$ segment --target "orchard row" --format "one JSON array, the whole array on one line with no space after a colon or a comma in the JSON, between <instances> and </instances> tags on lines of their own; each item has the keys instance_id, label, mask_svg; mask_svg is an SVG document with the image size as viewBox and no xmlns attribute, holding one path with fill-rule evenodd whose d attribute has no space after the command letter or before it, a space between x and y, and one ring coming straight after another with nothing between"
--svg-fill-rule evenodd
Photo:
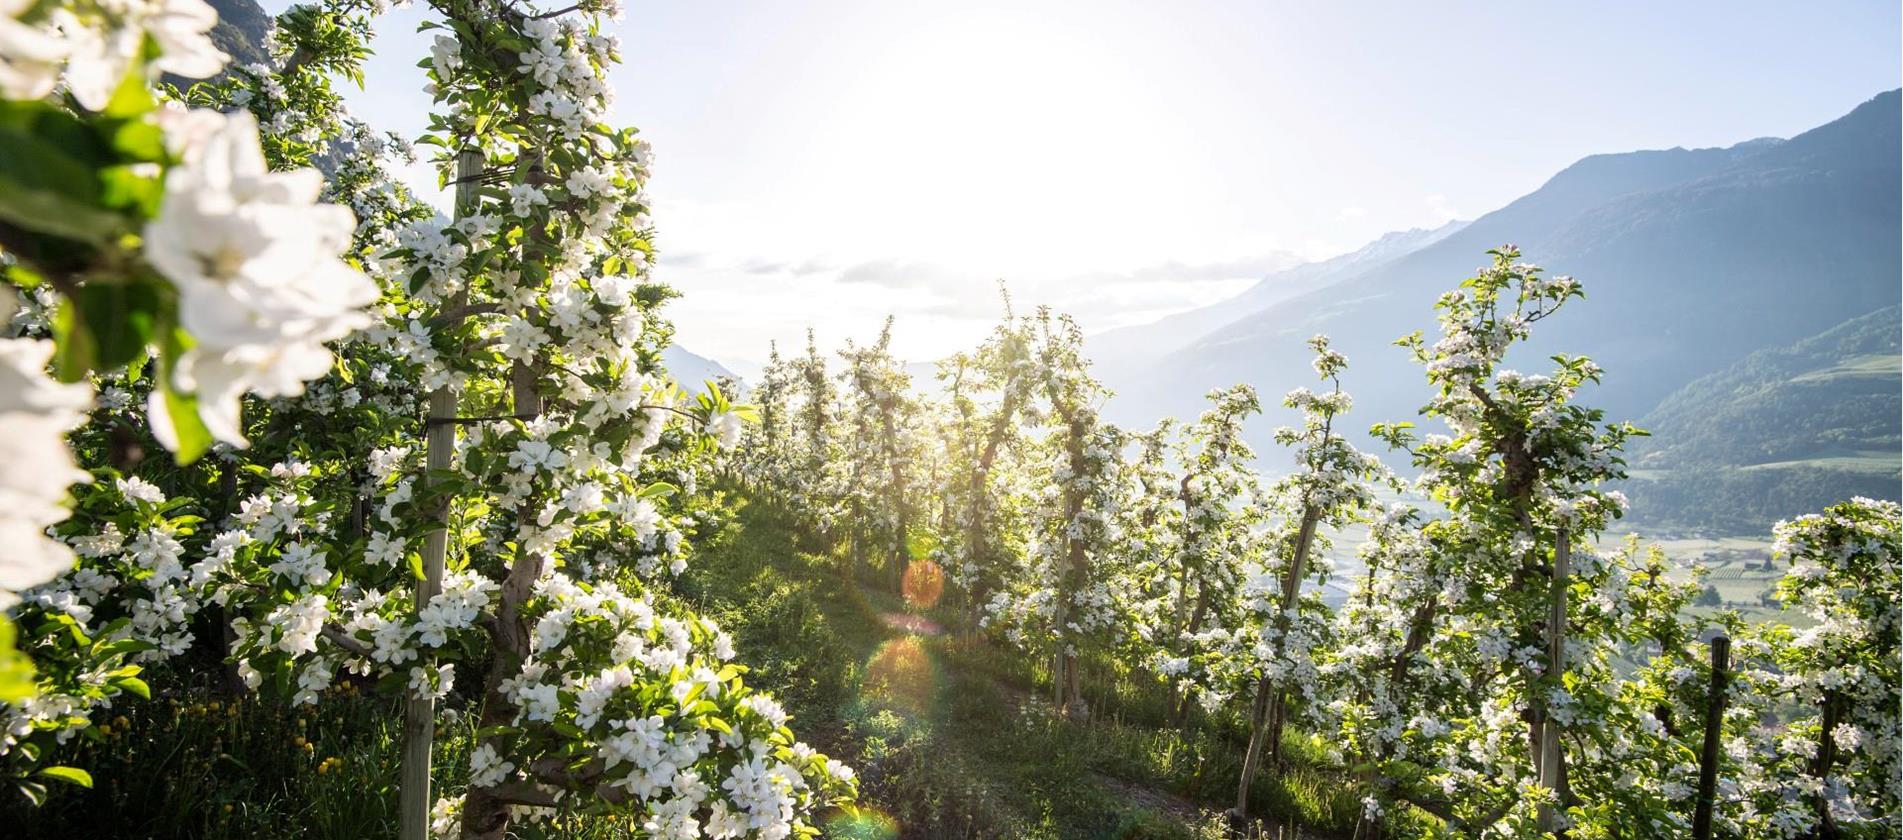
<instances>
[{"instance_id":1,"label":"orchard row","mask_svg":"<svg viewBox=\"0 0 1903 840\"><path fill-rule=\"evenodd\" d=\"M889 352L891 323L872 346L847 345L835 367L810 343L804 356L773 357L752 395L761 421L749 429L733 466L754 492L797 512L815 535L845 544L858 574L884 578L894 589L942 573L969 626L1041 663L1056 710L1075 716L1085 713L1082 659L1166 685L1178 726L1198 712L1247 722L1235 816L1247 816L1250 784L1263 767L1276 767L1286 727L1322 736L1365 794L1357 835L1649 837L1690 835L1702 799L1724 837L1889 837L1899 829L1898 569L1903 515L1895 503L1857 499L1778 526L1776 552L1789 569L1777 591L1802 628L1690 611L1703 570L1676 570L1658 550L1600 538L1624 510L1622 445L1639 431L1577 401L1602 371L1585 357L1553 356L1547 373L1520 373L1504 363L1545 318L1576 315L1579 283L1547 275L1508 246L1436 304L1437 336L1402 338L1434 394L1414 420L1370 428L1409 481L1351 443L1347 361L1320 335L1311 340L1317 382L1283 398L1302 420L1273 434L1294 469L1274 479L1257 474L1243 428L1262 408L1249 384L1216 391L1196 421L1134 432L1104 422L1099 412L1109 394L1091 377L1077 324L1045 309L1006 317L980 346L942 361L929 397ZM1714 706L1708 639L1728 637L1733 656L1722 706ZM1361 573L1337 576L1329 557L1345 534L1366 534L1352 547ZM1324 604L1324 584L1347 592L1340 604Z\"/></svg>"},{"instance_id":2,"label":"orchard row","mask_svg":"<svg viewBox=\"0 0 1903 840\"><path fill-rule=\"evenodd\" d=\"M716 392L690 397L659 363L672 332L659 309L674 292L650 278L649 149L633 130L606 125L618 41L603 27L621 12L612 0L542 7L512 0L433 0L426 28L438 33L419 65L433 103L427 134L413 146L351 117L332 83L389 84L363 76L379 0L317 0L288 8L269 35L270 63L233 67L209 38L218 16L201 0L0 4L0 246L8 329L0 346L0 605L8 608L0 687L0 774L37 802L58 782L91 785L87 772L60 762L74 738L98 738L111 710L175 689L209 666L268 700L296 705L323 703L343 682L404 698L401 778L365 780L366 789L399 789L400 836L505 838L517 820L555 813L616 815L652 838L813 836L815 814L855 795L852 771L796 740L781 706L746 682L729 635L672 598L670 580L689 562L695 537L722 515L701 481L749 414ZM467 768L432 768L433 732L451 709L478 721ZM410 193L396 175L425 149L454 205L448 218ZM160 82L160 72L207 79L182 90Z\"/></svg>"}]
</instances>

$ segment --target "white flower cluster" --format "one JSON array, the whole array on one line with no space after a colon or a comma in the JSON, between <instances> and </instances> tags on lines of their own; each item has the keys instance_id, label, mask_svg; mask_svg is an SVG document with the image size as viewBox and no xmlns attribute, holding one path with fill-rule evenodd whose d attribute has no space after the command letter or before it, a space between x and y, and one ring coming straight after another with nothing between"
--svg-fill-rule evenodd
<instances>
[{"instance_id":1,"label":"white flower cluster","mask_svg":"<svg viewBox=\"0 0 1903 840\"><path fill-rule=\"evenodd\" d=\"M63 437L84 420L92 401L91 389L83 384L60 384L47 375L47 366L54 349L52 342L22 338L0 339L0 461L8 465L0 471L0 610L18 602L18 593L54 578L72 566L75 558L67 547L47 536L46 529L67 517L66 501L69 485L91 480L90 475L79 469ZM0 315L12 316L11 294L0 288Z\"/></svg>"},{"instance_id":2,"label":"white flower cluster","mask_svg":"<svg viewBox=\"0 0 1903 840\"><path fill-rule=\"evenodd\" d=\"M176 363L172 385L198 396L204 422L217 440L243 445L239 399L246 393L280 397L302 393L305 382L329 372L333 357L324 344L371 323L362 310L379 296L375 283L339 259L357 226L350 209L317 201L323 179L315 169L269 172L260 148L257 125L249 112L230 115L201 110L168 114L168 136L184 162L167 173L165 197L157 218L146 229L146 255L179 291L181 321L195 341ZM154 433L169 447L177 447L177 434L159 391L154 391L151 414Z\"/></svg>"},{"instance_id":3,"label":"white flower cluster","mask_svg":"<svg viewBox=\"0 0 1903 840\"><path fill-rule=\"evenodd\" d=\"M207 78L220 72L230 58L215 47L209 36L218 19L215 10L203 0L91 0L87 2L45 4L27 0L0 0L0 96L12 99L39 99L49 94L62 79L73 96L88 110L103 110L135 61L140 59L148 35L159 46L159 56L147 67L153 78L163 72L191 78Z\"/></svg>"}]
</instances>

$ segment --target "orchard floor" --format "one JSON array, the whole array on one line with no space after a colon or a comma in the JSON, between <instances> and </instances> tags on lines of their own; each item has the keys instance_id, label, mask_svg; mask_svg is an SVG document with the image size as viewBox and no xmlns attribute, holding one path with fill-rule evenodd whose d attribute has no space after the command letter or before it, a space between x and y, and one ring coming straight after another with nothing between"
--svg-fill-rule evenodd
<instances>
[{"instance_id":1,"label":"orchard floor","mask_svg":"<svg viewBox=\"0 0 1903 840\"><path fill-rule=\"evenodd\" d=\"M827 836L848 838L1191 838L1223 836L1221 812L1232 804L1245 734L1239 720L1198 718L1189 737L1168 724L1164 693L1142 676L1110 673L1101 662L1085 671L1091 714L1078 721L1052 715L1046 669L1032 658L969 632L964 604L938 601L943 590L930 575L912 575L896 594L886 573L854 575L843 547L801 544L788 520L763 505L743 505L735 523L698 558L683 585L691 600L733 632L758 685L772 686L794 714L793 728L813 744L853 765L861 775L861 810L828 819ZM1285 743L1290 767L1262 774L1252 793L1253 813L1270 815L1252 834L1274 838L1345 838L1359 800L1321 758L1322 748L1301 736Z\"/></svg>"},{"instance_id":2,"label":"orchard floor","mask_svg":"<svg viewBox=\"0 0 1903 840\"><path fill-rule=\"evenodd\" d=\"M963 604L938 602L933 579L915 576L909 599L894 593L887 575L852 575L843 548L800 542L789 518L741 499L736 516L701 550L678 584L683 599L733 633L750 684L767 687L784 702L802 739L854 766L861 778L860 806L825 816L823 836L845 840L1036 838L1041 840L1221 837L1221 811L1232 804L1245 733L1234 716L1194 719L1187 735L1168 723L1167 700L1150 680L1086 662L1084 690L1092 708L1084 720L1052 715L1043 663L968 632ZM347 840L393 836L398 713L395 701L341 684L316 707L297 710L229 690L211 654L197 662L150 674L155 697L113 708L104 738L62 746L57 761L90 771L95 789L59 787L37 808L10 791L0 795L0 836L20 840L43 838L336 838ZM1252 812L1269 816L1251 834L1277 839L1346 837L1359 797L1314 741L1293 735L1283 745L1289 766L1261 774L1252 791ZM466 712L439 727L436 783L459 787L466 767L472 716ZM524 840L593 840L631 836L625 820L576 819L519 828ZM217 633L216 616L201 616L200 638Z\"/></svg>"}]
</instances>

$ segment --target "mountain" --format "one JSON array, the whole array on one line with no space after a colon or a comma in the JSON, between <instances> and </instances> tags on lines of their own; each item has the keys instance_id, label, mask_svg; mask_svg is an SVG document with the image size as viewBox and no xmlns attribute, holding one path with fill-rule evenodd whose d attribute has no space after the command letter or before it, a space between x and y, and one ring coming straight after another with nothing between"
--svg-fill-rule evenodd
<instances>
[{"instance_id":1,"label":"mountain","mask_svg":"<svg viewBox=\"0 0 1903 840\"><path fill-rule=\"evenodd\" d=\"M695 354L677 345L670 345L663 352L662 357L667 370L681 386L691 392L699 392L707 380L727 379L740 384L740 390L744 394L744 382L730 370L715 360Z\"/></svg>"},{"instance_id":2,"label":"mountain","mask_svg":"<svg viewBox=\"0 0 1903 840\"><path fill-rule=\"evenodd\" d=\"M1552 352L1584 353L1606 367L1606 382L1583 397L1615 419L1639 419L1691 381L1725 369L1757 350L1796 343L1858 316L1899 304L1899 227L1899 93L1891 90L1837 120L1788 140L1759 139L1726 148L1650 151L1588 157L1557 174L1539 189L1433 243L1230 323L1128 375L1108 413L1118 422L1147 426L1157 415L1195 416L1207 390L1239 382L1255 383L1271 399L1285 389L1313 384L1303 341L1316 332L1327 332L1350 361L1344 384L1357 397L1351 425L1413 418L1428 396L1423 375L1391 341L1414 330L1434 331L1433 302L1486 261L1485 249L1518 242L1528 260L1580 279L1588 296L1540 327L1531 346L1507 361L1525 370L1542 370ZM1279 409L1270 423L1257 424L1254 441L1264 452Z\"/></svg>"},{"instance_id":3,"label":"mountain","mask_svg":"<svg viewBox=\"0 0 1903 840\"><path fill-rule=\"evenodd\" d=\"M274 24L272 16L268 14L253 0L206 0L218 14L218 22L210 34L213 43L232 57L232 63L236 65L267 63L268 53L266 39Z\"/></svg>"},{"instance_id":4,"label":"mountain","mask_svg":"<svg viewBox=\"0 0 1903 840\"><path fill-rule=\"evenodd\" d=\"M1888 306L1791 345L1758 351L1720 372L1696 380L1671 395L1639 422L1654 436L1637 441L1630 454L1635 478L1628 488L1637 521L1654 526L1761 530L1771 522L1811 511L1854 494L1896 500L1903 473L1903 393L1898 390L1903 367L1903 312Z\"/></svg>"},{"instance_id":5,"label":"mountain","mask_svg":"<svg viewBox=\"0 0 1903 840\"><path fill-rule=\"evenodd\" d=\"M1217 303L1162 318L1154 322L1110 330L1086 338L1086 353L1105 382L1115 389L1123 373L1141 368L1146 360L1181 349L1202 336L1283 301L1320 288L1426 246L1452 235L1467 224L1462 221L1451 221L1435 229L1417 229L1388 233L1358 250L1326 260L1301 264L1269 274L1241 293Z\"/></svg>"}]
</instances>

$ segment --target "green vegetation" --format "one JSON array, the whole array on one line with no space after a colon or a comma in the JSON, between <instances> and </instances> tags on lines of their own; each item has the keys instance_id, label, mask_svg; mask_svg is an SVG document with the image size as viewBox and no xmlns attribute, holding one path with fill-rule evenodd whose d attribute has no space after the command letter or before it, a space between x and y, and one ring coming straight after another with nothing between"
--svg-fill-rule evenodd
<instances>
[{"instance_id":1,"label":"green vegetation","mask_svg":"<svg viewBox=\"0 0 1903 840\"><path fill-rule=\"evenodd\" d=\"M1636 444L1634 462L1643 478L1630 484L1635 513L1647 525L1725 533L1765 533L1772 523L1849 496L1897 499L1903 430L1903 396L1899 396L1900 333L1898 308L1887 306L1792 345L1756 352L1728 369L1696 381L1672 395L1639 424L1654 435Z\"/></svg>"},{"instance_id":2,"label":"green vegetation","mask_svg":"<svg viewBox=\"0 0 1903 840\"><path fill-rule=\"evenodd\" d=\"M771 685L813 745L858 767L862 783L859 807L825 816L825 836L840 838L1197 838L1217 829L1214 814L1231 798L1247 722L1226 714L1184 731L1168 726L1164 692L1142 676L1099 673L1108 665L1093 661L1088 718L1067 721L1041 702L1050 674L980 637L938 632L955 621L959 605L910 605L874 584L842 577L846 554L797 544L791 519L767 506L738 500L739 514L718 533L680 582L685 597L734 635L751 684ZM58 787L42 808L12 797L0 812L20 840L59 837L243 838L372 837L394 821L399 717L395 703L342 682L314 709L295 710L202 680L186 681L182 671L155 675L155 702L130 705L107 722L99 739L78 739L60 750L59 761L91 772L97 788ZM1288 772L1258 782L1253 805L1272 825L1296 824L1317 838L1352 826L1357 801L1325 744L1291 732L1283 746ZM520 837L569 840L625 836L611 818L524 825ZM437 739L437 767L460 776L472 734L468 715L459 713ZM457 695L447 705L465 710L469 698Z\"/></svg>"},{"instance_id":3,"label":"green vegetation","mask_svg":"<svg viewBox=\"0 0 1903 840\"><path fill-rule=\"evenodd\" d=\"M963 603L911 603L887 591L889 577L863 568L864 580L841 576L851 566L847 550L795 544L796 520L764 504L743 504L736 522L685 575L680 588L733 634L757 681L774 686L802 732L817 747L857 767L861 781L860 810L828 821L830 837L910 837L1155 838L1196 837L1232 796L1247 721L1228 713L1185 731L1169 726L1166 692L1144 675L1114 672L1107 660L1085 661L1087 713L1070 720L1053 714L1048 703L1049 667L984 638L939 629L959 625ZM1326 831L1351 828L1357 805L1340 769L1319 742L1291 734L1284 748L1290 771L1257 784L1254 806L1274 824L1288 822Z\"/></svg>"}]
</instances>

